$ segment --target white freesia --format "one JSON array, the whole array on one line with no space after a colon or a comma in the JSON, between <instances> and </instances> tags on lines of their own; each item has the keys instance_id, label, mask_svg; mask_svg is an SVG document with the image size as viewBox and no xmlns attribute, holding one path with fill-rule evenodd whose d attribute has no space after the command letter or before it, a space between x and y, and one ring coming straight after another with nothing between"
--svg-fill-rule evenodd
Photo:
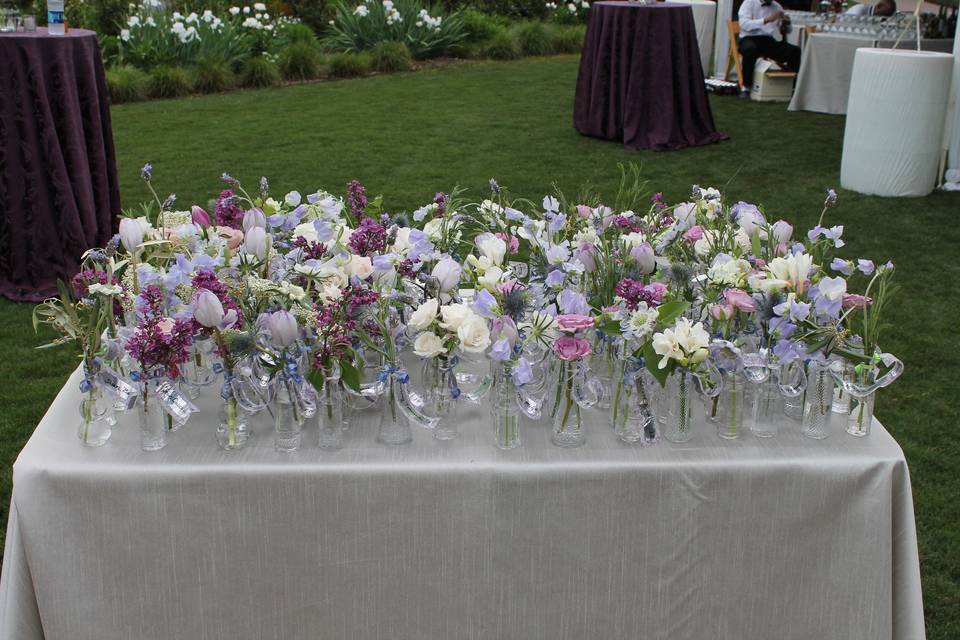
<instances>
[{"instance_id":1,"label":"white freesia","mask_svg":"<svg viewBox=\"0 0 960 640\"><path fill-rule=\"evenodd\" d=\"M457 331L461 325L471 317L476 315L466 303L454 303L440 307L441 320L440 326L449 331Z\"/></svg>"},{"instance_id":2,"label":"white freesia","mask_svg":"<svg viewBox=\"0 0 960 640\"><path fill-rule=\"evenodd\" d=\"M439 301L435 299L429 299L419 305L415 311L411 315L407 323L408 327L417 331L423 331L433 323L437 316L439 308Z\"/></svg>"},{"instance_id":3,"label":"white freesia","mask_svg":"<svg viewBox=\"0 0 960 640\"><path fill-rule=\"evenodd\" d=\"M457 329L457 335L460 341L461 348L468 353L483 353L491 344L489 327L485 319L478 315L473 314L464 321Z\"/></svg>"},{"instance_id":4,"label":"white freesia","mask_svg":"<svg viewBox=\"0 0 960 640\"><path fill-rule=\"evenodd\" d=\"M676 361L678 365L685 366L702 362L708 356L709 335L701 322L693 323L687 318L681 316L672 328L668 328L664 331L653 335L652 344L655 352L662 357L657 367L661 369L668 367L670 359Z\"/></svg>"},{"instance_id":5,"label":"white freesia","mask_svg":"<svg viewBox=\"0 0 960 640\"><path fill-rule=\"evenodd\" d=\"M424 358L432 358L447 352L440 337L432 332L427 331L419 334L414 341L414 353L418 356Z\"/></svg>"},{"instance_id":6,"label":"white freesia","mask_svg":"<svg viewBox=\"0 0 960 640\"><path fill-rule=\"evenodd\" d=\"M794 288L798 293L802 293L803 288L813 264L813 257L803 252L782 257L778 257L771 260L767 267L773 279L785 282L787 286Z\"/></svg>"}]
</instances>

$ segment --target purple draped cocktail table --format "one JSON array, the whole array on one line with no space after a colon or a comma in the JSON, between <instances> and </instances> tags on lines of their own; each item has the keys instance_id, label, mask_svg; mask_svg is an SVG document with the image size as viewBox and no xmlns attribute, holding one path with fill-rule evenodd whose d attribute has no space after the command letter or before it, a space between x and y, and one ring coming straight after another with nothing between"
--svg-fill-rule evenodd
<instances>
[{"instance_id":1,"label":"purple draped cocktail table","mask_svg":"<svg viewBox=\"0 0 960 640\"><path fill-rule=\"evenodd\" d=\"M646 4L605 1L593 3L583 49L576 90L574 124L580 134L606 139L623 141L625 147L635 149L670 150L713 143L727 138L715 129L705 87L691 6L666 3Z\"/></svg>"},{"instance_id":2,"label":"purple draped cocktail table","mask_svg":"<svg viewBox=\"0 0 960 640\"><path fill-rule=\"evenodd\" d=\"M62 36L49 36L44 28L34 33L0 33L0 295L18 301L37 301L56 293L56 278L70 278L77 269L84 250L104 245L112 235L120 202L106 82L96 33L75 29Z\"/></svg>"}]
</instances>

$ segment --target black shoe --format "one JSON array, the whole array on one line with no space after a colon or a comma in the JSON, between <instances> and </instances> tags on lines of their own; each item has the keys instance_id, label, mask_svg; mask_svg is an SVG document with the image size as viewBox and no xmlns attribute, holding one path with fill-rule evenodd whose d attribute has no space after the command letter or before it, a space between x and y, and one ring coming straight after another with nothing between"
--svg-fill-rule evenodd
<instances>
[{"instance_id":1,"label":"black shoe","mask_svg":"<svg viewBox=\"0 0 960 640\"><path fill-rule=\"evenodd\" d=\"M750 91L746 89L742 89L739 93L738 98L744 100L749 100L750 98Z\"/></svg>"}]
</instances>

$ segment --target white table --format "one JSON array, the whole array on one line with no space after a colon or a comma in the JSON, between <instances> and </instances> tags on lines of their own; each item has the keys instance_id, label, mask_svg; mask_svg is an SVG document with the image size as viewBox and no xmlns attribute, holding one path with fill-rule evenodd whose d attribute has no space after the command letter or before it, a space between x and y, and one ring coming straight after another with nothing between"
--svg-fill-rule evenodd
<instances>
[{"instance_id":1,"label":"white table","mask_svg":"<svg viewBox=\"0 0 960 640\"><path fill-rule=\"evenodd\" d=\"M709 66L713 50L714 35L717 5L713 0L668 0L674 4L681 4L690 5L693 11L698 44L702 63L705 76L709 77Z\"/></svg>"},{"instance_id":2,"label":"white table","mask_svg":"<svg viewBox=\"0 0 960 640\"><path fill-rule=\"evenodd\" d=\"M787 110L792 111L809 111L831 114L846 114L854 59L857 49L867 47L891 48L895 41L879 41L874 38L840 33L814 33L807 36L800 68L793 97ZM922 49L929 51L949 51L953 41L929 40L921 42ZM904 42L899 48L905 48Z\"/></svg>"},{"instance_id":3,"label":"white table","mask_svg":"<svg viewBox=\"0 0 960 640\"><path fill-rule=\"evenodd\" d=\"M914 640L925 634L909 473L900 447L878 423L869 438L851 438L833 421L826 441L803 438L796 423L786 423L777 439L720 440L714 427L698 424L692 442L641 447L622 445L597 413L581 449L563 450L549 445L547 424L523 425L523 447L505 452L492 447L487 408L460 413L461 438L441 443L416 427L412 445L391 448L374 442L372 423L351 428L343 451L325 452L309 447L292 455L274 452L269 431L261 424L247 449L227 454L214 444L214 398L200 398L201 413L159 452L142 453L133 419L118 423L112 441L100 449L83 449L74 437L79 375L72 376L14 464L14 481L0 589L0 638L14 640L201 640L343 638L366 640L531 640L675 638ZM304 442L315 442L316 430L307 430Z\"/></svg>"}]
</instances>

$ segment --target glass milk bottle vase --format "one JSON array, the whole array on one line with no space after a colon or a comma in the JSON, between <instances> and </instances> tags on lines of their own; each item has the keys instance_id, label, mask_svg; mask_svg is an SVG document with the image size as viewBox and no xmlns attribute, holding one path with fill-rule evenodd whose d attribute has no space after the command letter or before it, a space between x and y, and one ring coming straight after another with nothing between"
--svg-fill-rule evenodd
<instances>
[{"instance_id":1,"label":"glass milk bottle vase","mask_svg":"<svg viewBox=\"0 0 960 640\"><path fill-rule=\"evenodd\" d=\"M722 378L716 369L708 369L706 377L700 373L694 373L684 367L679 367L667 378L666 391L668 406L667 423L665 433L665 439L675 443L684 443L690 441L693 435L693 414L694 394L695 390L708 398L716 397L722 390Z\"/></svg>"},{"instance_id":2,"label":"glass milk bottle vase","mask_svg":"<svg viewBox=\"0 0 960 640\"><path fill-rule=\"evenodd\" d=\"M492 391L490 395L490 410L493 423L494 443L499 449L510 450L520 446L521 442L519 433L520 411L517 402L517 390L511 375L512 370L509 362L495 363L495 370Z\"/></svg>"},{"instance_id":3,"label":"glass milk bottle vase","mask_svg":"<svg viewBox=\"0 0 960 640\"><path fill-rule=\"evenodd\" d=\"M276 394L273 400L273 412L275 432L275 450L283 452L294 452L300 448L302 440L302 428L306 417L299 407L292 387L294 383L290 381L280 380L277 385Z\"/></svg>"},{"instance_id":4,"label":"glass milk bottle vase","mask_svg":"<svg viewBox=\"0 0 960 640\"><path fill-rule=\"evenodd\" d=\"M80 418L77 433L82 445L92 447L97 447L106 444L112 433L110 416L112 401L98 380L99 366L90 361L86 361L83 365L84 377L80 384L82 396L79 409Z\"/></svg>"},{"instance_id":5,"label":"glass milk bottle vase","mask_svg":"<svg viewBox=\"0 0 960 640\"><path fill-rule=\"evenodd\" d=\"M412 432L408 416L401 408L403 390L402 383L395 374L389 374L386 380L385 404L380 416L380 422L376 438L378 442L390 445L403 445L412 441Z\"/></svg>"},{"instance_id":6,"label":"glass milk bottle vase","mask_svg":"<svg viewBox=\"0 0 960 640\"><path fill-rule=\"evenodd\" d=\"M617 338L612 338L597 330L589 360L591 373L598 379L605 389L613 389L622 368L623 348ZM600 409L607 409L611 407L612 398L611 394L604 394L599 398L596 406Z\"/></svg>"},{"instance_id":7,"label":"glass milk bottle vase","mask_svg":"<svg viewBox=\"0 0 960 640\"><path fill-rule=\"evenodd\" d=\"M219 420L215 435L218 445L223 449L229 451L240 449L245 446L249 438L248 414L239 400L235 392L236 383L232 369L223 368L224 382L220 391L222 402L219 412Z\"/></svg>"},{"instance_id":8,"label":"glass milk bottle vase","mask_svg":"<svg viewBox=\"0 0 960 640\"><path fill-rule=\"evenodd\" d=\"M341 368L335 360L323 368L323 379L318 390L317 411L318 435L318 444L319 448L332 451L342 449L343 445L343 433L344 423L343 410L344 404L341 386Z\"/></svg>"},{"instance_id":9,"label":"glass milk bottle vase","mask_svg":"<svg viewBox=\"0 0 960 640\"><path fill-rule=\"evenodd\" d=\"M440 355L435 357L424 359L422 370L423 398L424 404L422 408L423 412L436 418L437 422L433 432L434 438L441 440L450 440L455 438L460 434L455 418L456 402L461 392L456 379L455 369L459 358L455 355Z\"/></svg>"},{"instance_id":10,"label":"glass milk bottle vase","mask_svg":"<svg viewBox=\"0 0 960 640\"><path fill-rule=\"evenodd\" d=\"M144 383L138 399L138 416L141 439L141 449L145 451L156 451L165 447L167 434L170 429L168 423L172 423L172 417L164 411L154 391L157 384L156 380L149 380Z\"/></svg>"},{"instance_id":11,"label":"glass milk bottle vase","mask_svg":"<svg viewBox=\"0 0 960 640\"><path fill-rule=\"evenodd\" d=\"M829 434L827 428L832 410L834 381L831 371L835 366L830 361L812 360L807 365L807 378L808 382L804 399L801 432L806 436L813 439L825 439Z\"/></svg>"},{"instance_id":12,"label":"glass milk bottle vase","mask_svg":"<svg viewBox=\"0 0 960 640\"><path fill-rule=\"evenodd\" d=\"M744 418L748 410L746 400L746 379L734 370L722 373L723 379L722 390L708 405L712 410L711 420L716 424L719 437L726 439L737 439L743 431Z\"/></svg>"},{"instance_id":13,"label":"glass milk bottle vase","mask_svg":"<svg viewBox=\"0 0 960 640\"><path fill-rule=\"evenodd\" d=\"M589 370L584 363L575 361L561 361L559 366L558 387L558 402L553 409L553 432L550 440L558 447L578 447L585 444L585 438L583 410L594 406L602 395L601 383L594 377L589 377Z\"/></svg>"},{"instance_id":14,"label":"glass milk bottle vase","mask_svg":"<svg viewBox=\"0 0 960 640\"><path fill-rule=\"evenodd\" d=\"M904 367L902 362L892 355L878 352L872 361L858 364L852 367L852 375L844 375L844 372L836 369L831 370L837 383L850 396L850 410L846 417L846 432L855 437L863 437L870 434L877 391L890 384L902 374Z\"/></svg>"},{"instance_id":15,"label":"glass milk bottle vase","mask_svg":"<svg viewBox=\"0 0 960 640\"><path fill-rule=\"evenodd\" d=\"M658 439L657 421L652 408L642 374L642 363L632 358L624 361L620 366L620 376L613 388L610 406L610 424L619 441L632 444L640 442L645 445L652 444Z\"/></svg>"}]
</instances>

